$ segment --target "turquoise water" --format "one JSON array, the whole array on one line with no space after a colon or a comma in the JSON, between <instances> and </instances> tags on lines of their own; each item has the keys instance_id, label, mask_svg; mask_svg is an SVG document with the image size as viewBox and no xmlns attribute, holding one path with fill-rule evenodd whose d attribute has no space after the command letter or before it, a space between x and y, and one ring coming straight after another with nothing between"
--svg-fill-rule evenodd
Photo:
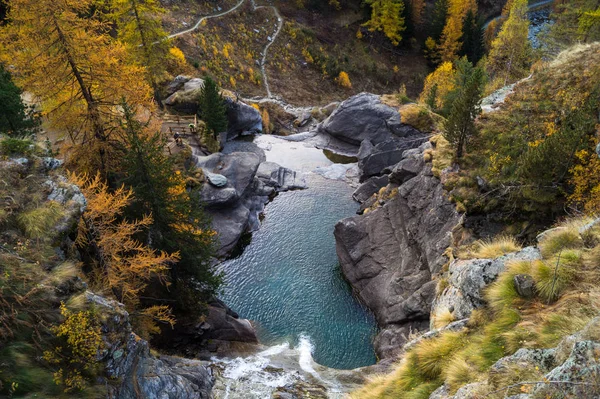
<instances>
[{"instance_id":1,"label":"turquoise water","mask_svg":"<svg viewBox=\"0 0 600 399\"><path fill-rule=\"evenodd\" d=\"M226 274L226 287L221 298L242 317L256 321L260 342L270 345L287 341L296 346L301 335L308 336L314 347L313 358L319 364L340 369L348 369L374 364L376 360L371 341L376 333L376 324L372 315L352 297L350 286L343 280L338 264L333 233L334 226L337 221L355 214L358 205L351 199L352 189L343 182L324 179L311 174L307 181L310 189L279 194L265 209L265 217L259 231L254 233L251 242L239 257L225 262L222 267Z\"/></svg>"}]
</instances>

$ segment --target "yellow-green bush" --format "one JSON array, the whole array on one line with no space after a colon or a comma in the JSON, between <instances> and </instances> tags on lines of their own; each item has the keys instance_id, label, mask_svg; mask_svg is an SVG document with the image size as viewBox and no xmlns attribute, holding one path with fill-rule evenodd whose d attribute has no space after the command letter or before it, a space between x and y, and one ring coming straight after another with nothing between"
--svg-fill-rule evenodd
<instances>
[{"instance_id":1,"label":"yellow-green bush","mask_svg":"<svg viewBox=\"0 0 600 399\"><path fill-rule=\"evenodd\" d=\"M94 313L90 311L84 311L72 312L62 303L60 312L65 319L62 323L51 329L62 342L52 351L46 351L43 358L49 363L59 367L54 374L54 380L57 385L64 385L66 392L84 389L87 385L86 377L93 376L97 363L97 354L103 347L103 342L99 324Z\"/></svg>"}]
</instances>

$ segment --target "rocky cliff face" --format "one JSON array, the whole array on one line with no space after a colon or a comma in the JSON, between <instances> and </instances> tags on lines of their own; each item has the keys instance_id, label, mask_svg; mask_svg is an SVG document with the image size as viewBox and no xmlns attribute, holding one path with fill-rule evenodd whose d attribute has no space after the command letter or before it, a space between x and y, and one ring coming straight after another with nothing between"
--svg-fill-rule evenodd
<instances>
[{"instance_id":1,"label":"rocky cliff face","mask_svg":"<svg viewBox=\"0 0 600 399\"><path fill-rule=\"evenodd\" d=\"M204 362L168 356L155 356L151 354L148 342L135 335L129 322L129 316L121 304L88 291L84 294L86 301L94 305L99 313L103 316L102 330L105 349L99 356L106 366L106 371L111 383L107 385L109 398L119 399L154 398L176 399L180 398L199 399L211 399L211 391L213 384L213 377L211 372Z\"/></svg>"},{"instance_id":2,"label":"rocky cliff face","mask_svg":"<svg viewBox=\"0 0 600 399\"><path fill-rule=\"evenodd\" d=\"M435 296L435 282L431 280L448 260L443 254L452 241L452 231L461 224L461 217L446 198L441 182L431 173L431 165L425 162L423 152L431 147L422 133L402 121L402 116L397 109L383 104L379 96L362 93L343 102L319 128L320 132L356 146L363 183L355 192L354 197L363 203L362 210L368 209L365 214L342 220L335 227L336 247L342 270L358 297L373 311L382 330L375 340L375 348L380 359L394 356L412 332L428 329L431 305ZM385 196L376 194L385 187Z\"/></svg>"},{"instance_id":3,"label":"rocky cliff face","mask_svg":"<svg viewBox=\"0 0 600 399\"><path fill-rule=\"evenodd\" d=\"M336 247L343 272L359 297L375 314L382 330L375 340L375 347L379 358L392 357L406 341L411 332L428 328L431 305L435 296L435 283L432 279L447 261L444 253L452 241L452 231L461 224L461 217L446 198L440 181L432 174L430 165L423 162L422 148L415 151L408 151L405 160L418 165L410 174L400 164L389 177L393 197L386 201L380 201L376 209L363 215L342 220L335 226Z\"/></svg>"}]
</instances>

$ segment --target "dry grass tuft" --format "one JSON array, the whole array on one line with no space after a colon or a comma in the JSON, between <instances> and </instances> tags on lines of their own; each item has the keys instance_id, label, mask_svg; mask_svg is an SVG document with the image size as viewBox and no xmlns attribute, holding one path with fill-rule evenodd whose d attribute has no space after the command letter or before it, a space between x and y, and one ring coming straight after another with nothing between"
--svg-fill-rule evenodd
<instances>
[{"instance_id":1,"label":"dry grass tuft","mask_svg":"<svg viewBox=\"0 0 600 399\"><path fill-rule=\"evenodd\" d=\"M491 240L477 241L475 250L471 254L473 258L488 259L493 259L513 252L517 252L522 249L521 245L517 242L515 238L507 235L501 235Z\"/></svg>"},{"instance_id":2,"label":"dry grass tuft","mask_svg":"<svg viewBox=\"0 0 600 399\"><path fill-rule=\"evenodd\" d=\"M450 143L440 134L439 135L433 136L430 141L434 147L433 153L432 168L432 172L435 176L439 178L443 170L451 166L454 158L454 151Z\"/></svg>"},{"instance_id":3,"label":"dry grass tuft","mask_svg":"<svg viewBox=\"0 0 600 399\"><path fill-rule=\"evenodd\" d=\"M455 321L455 316L447 309L444 310L436 313L435 313L432 318L433 325L435 329L440 329L445 327L449 324Z\"/></svg>"}]
</instances>

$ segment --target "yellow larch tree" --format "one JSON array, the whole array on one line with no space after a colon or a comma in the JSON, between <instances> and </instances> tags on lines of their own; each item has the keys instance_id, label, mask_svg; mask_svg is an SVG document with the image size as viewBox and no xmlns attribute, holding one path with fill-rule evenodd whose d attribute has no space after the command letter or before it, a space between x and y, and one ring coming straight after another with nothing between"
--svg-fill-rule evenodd
<instances>
[{"instance_id":1,"label":"yellow larch tree","mask_svg":"<svg viewBox=\"0 0 600 399\"><path fill-rule=\"evenodd\" d=\"M527 0L512 0L510 4L509 14L498 35L492 42L490 52L487 60L486 67L488 73L492 79L492 88L494 89L515 81L528 75L530 66L532 61L532 48L528 38L529 26L529 22L527 15L528 4Z\"/></svg>"},{"instance_id":2,"label":"yellow larch tree","mask_svg":"<svg viewBox=\"0 0 600 399\"><path fill-rule=\"evenodd\" d=\"M462 45L460 41L463 34L463 26L464 20L469 10L473 11L473 15L477 15L477 4L475 0L449 0L448 17L442 33L438 47L438 57L443 62L456 60Z\"/></svg>"},{"instance_id":3,"label":"yellow larch tree","mask_svg":"<svg viewBox=\"0 0 600 399\"><path fill-rule=\"evenodd\" d=\"M171 47L168 35L162 27L159 17L166 12L157 0L104 0L110 2L112 20L117 24L119 38L127 47L135 63L146 67L148 83L152 86L155 99L159 105L162 103L158 85L165 77Z\"/></svg>"},{"instance_id":4,"label":"yellow larch tree","mask_svg":"<svg viewBox=\"0 0 600 399\"><path fill-rule=\"evenodd\" d=\"M0 39L5 50L2 55L3 60L15 66L15 79L19 86L32 93L41 101L44 114L48 117L51 127L60 132L68 133L73 143L85 152L73 157L76 162L83 162L82 169L97 169L106 174L111 156L107 154L111 149L111 125L119 115L117 104L124 98L134 104L146 104L150 97L150 90L143 78L145 72L143 67L129 65L126 61L126 48L110 38L108 24L97 19L94 14L94 0L11 0L7 23L0 32Z\"/></svg>"},{"instance_id":5,"label":"yellow larch tree","mask_svg":"<svg viewBox=\"0 0 600 399\"><path fill-rule=\"evenodd\" d=\"M372 9L371 19L363 25L371 31L382 31L385 35L395 46L399 44L402 39L402 32L406 29L403 15L404 5L403 0L366 0L366 3L370 5Z\"/></svg>"},{"instance_id":6,"label":"yellow larch tree","mask_svg":"<svg viewBox=\"0 0 600 399\"><path fill-rule=\"evenodd\" d=\"M454 90L454 84L456 72L452 63L447 61L442 63L437 69L426 77L423 90L422 91L419 98L419 103L428 104L435 109L442 109L444 99L450 91Z\"/></svg>"}]
</instances>

